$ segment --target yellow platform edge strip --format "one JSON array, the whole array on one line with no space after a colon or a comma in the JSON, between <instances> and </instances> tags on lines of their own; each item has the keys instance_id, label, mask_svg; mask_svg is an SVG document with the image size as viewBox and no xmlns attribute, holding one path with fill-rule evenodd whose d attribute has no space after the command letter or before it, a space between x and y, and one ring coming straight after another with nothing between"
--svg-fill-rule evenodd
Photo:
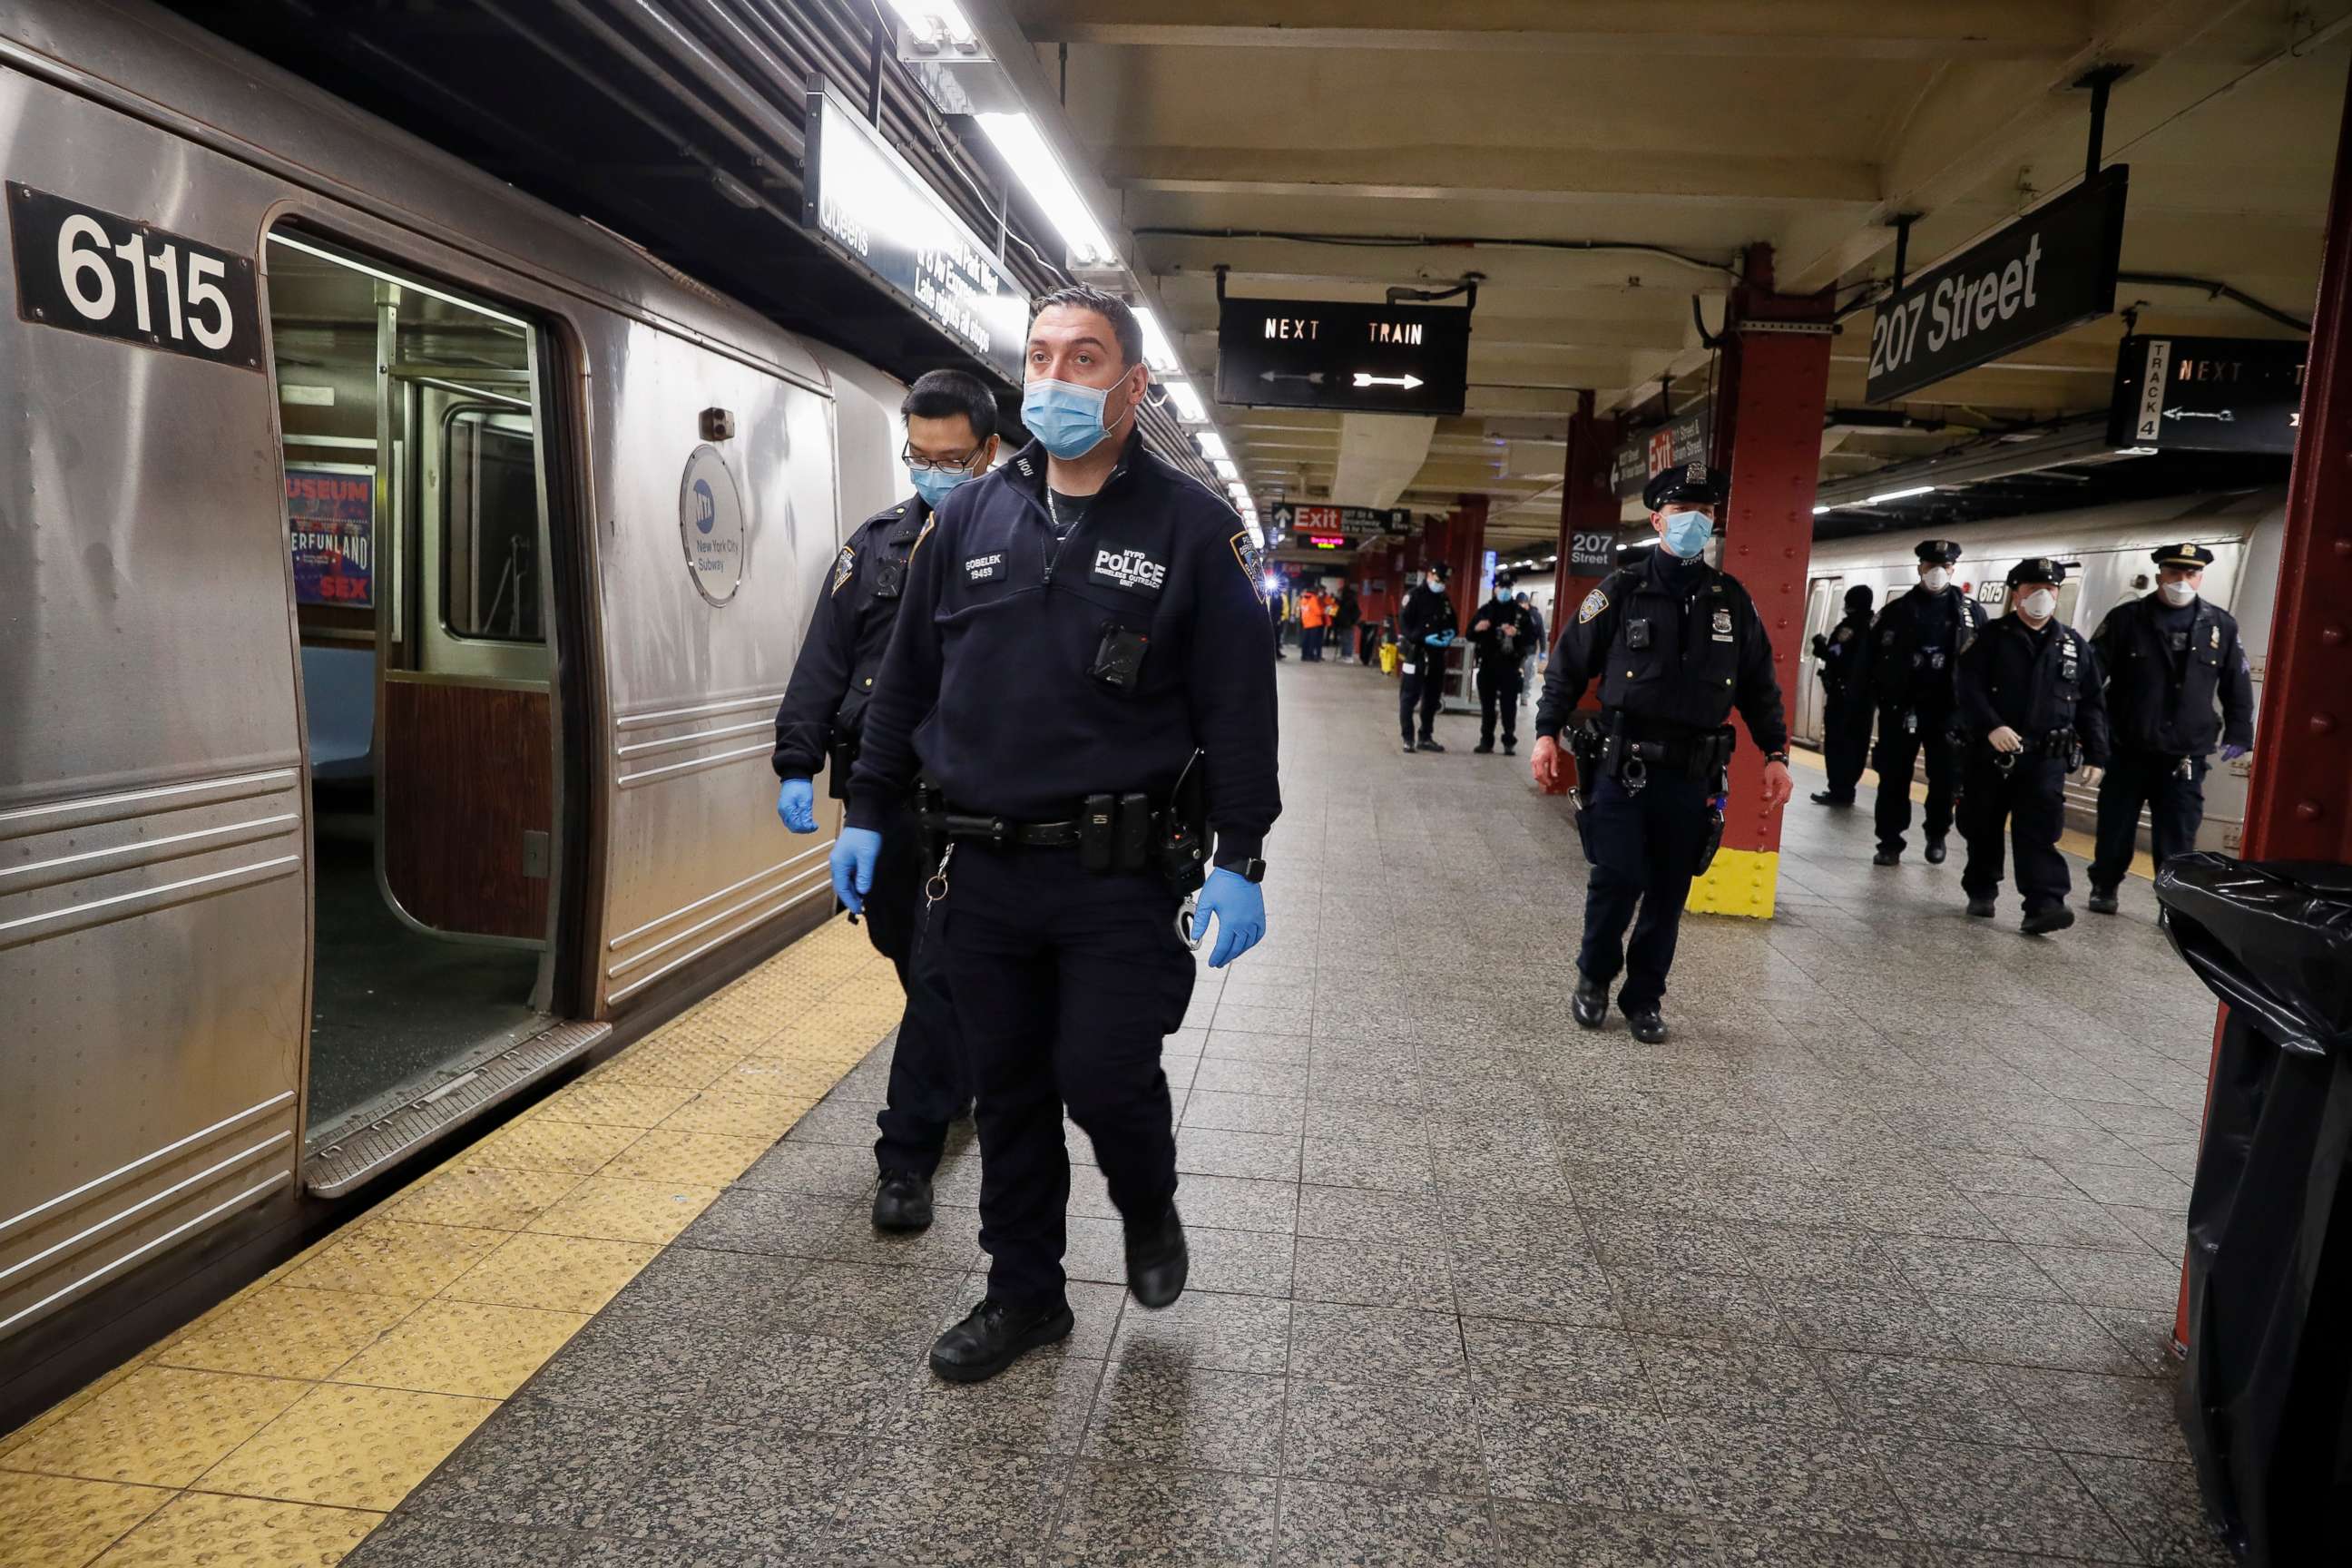
<instances>
[{"instance_id":1,"label":"yellow platform edge strip","mask_svg":"<svg viewBox=\"0 0 2352 1568\"><path fill-rule=\"evenodd\" d=\"M859 1061L898 1020L904 1001L894 973L857 929L836 918L518 1117L491 1131L142 1354L0 1438L0 1566L336 1563L480 1423Z\"/></svg>"}]
</instances>

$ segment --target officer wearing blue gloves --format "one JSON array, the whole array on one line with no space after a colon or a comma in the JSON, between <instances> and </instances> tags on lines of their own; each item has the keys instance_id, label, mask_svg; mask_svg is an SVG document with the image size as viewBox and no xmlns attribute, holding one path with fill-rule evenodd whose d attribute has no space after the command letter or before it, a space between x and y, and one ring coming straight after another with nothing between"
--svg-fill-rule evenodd
<instances>
[{"instance_id":1,"label":"officer wearing blue gloves","mask_svg":"<svg viewBox=\"0 0 2352 1568\"><path fill-rule=\"evenodd\" d=\"M923 773L921 816L937 858L926 888L975 1086L982 1167L980 1240L992 1259L986 1300L935 1342L929 1363L942 1379L978 1382L1073 1331L1062 1266L1069 1178L1061 1110L1087 1134L1124 1223L1127 1281L1141 1307L1166 1307L1184 1288L1189 1255L1178 1212L1171 1099L1160 1059L1163 1037L1181 1024L1197 971L1178 921L1185 889L1199 887L1191 935L1214 934L1210 963L1227 964L1264 936L1262 838L1278 813L1274 675L1252 539L1223 499L1144 448L1135 421L1150 380L1137 318L1118 298L1074 286L1039 300L1030 331L1023 420L1037 438L987 479L950 497L913 552L904 608L869 709L845 830L834 852L835 888L854 909L872 888L887 824Z\"/></svg>"},{"instance_id":2,"label":"officer wearing blue gloves","mask_svg":"<svg viewBox=\"0 0 2352 1568\"><path fill-rule=\"evenodd\" d=\"M1447 569L1442 562L1428 566L1423 583L1416 585L1407 597L1398 622L1402 679L1400 688L1400 718L1404 752L1442 752L1446 749L1433 738L1433 721L1440 706L1447 651L1456 637L1460 622L1445 588ZM1416 709L1419 716L1417 740L1413 722Z\"/></svg>"},{"instance_id":3,"label":"officer wearing blue gloves","mask_svg":"<svg viewBox=\"0 0 2352 1568\"><path fill-rule=\"evenodd\" d=\"M778 815L793 834L817 832L814 774L825 764L833 795L845 798L867 707L902 601L910 553L934 510L953 489L988 472L997 453L997 407L983 383L965 373L940 369L918 378L902 405L908 437L902 457L918 493L863 522L833 562L777 718L773 767L782 780ZM884 822L859 901L874 947L893 962L906 996L876 1149L878 1180L871 1215L877 1229L919 1232L933 1221L931 1184L950 1125L971 1098L937 943L924 941L919 892L926 870L912 811L901 806Z\"/></svg>"}]
</instances>

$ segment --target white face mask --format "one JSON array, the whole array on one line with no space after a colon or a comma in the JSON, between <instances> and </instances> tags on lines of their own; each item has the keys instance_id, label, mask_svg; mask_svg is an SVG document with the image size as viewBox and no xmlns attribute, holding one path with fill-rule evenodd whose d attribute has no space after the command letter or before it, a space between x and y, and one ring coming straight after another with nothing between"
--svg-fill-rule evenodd
<instances>
[{"instance_id":1,"label":"white face mask","mask_svg":"<svg viewBox=\"0 0 2352 1568\"><path fill-rule=\"evenodd\" d=\"M1921 575L1922 585L1931 592L1939 592L1948 586L1950 579L1949 572L1942 565L1929 566Z\"/></svg>"},{"instance_id":2,"label":"white face mask","mask_svg":"<svg viewBox=\"0 0 2352 1568\"><path fill-rule=\"evenodd\" d=\"M2047 619L2054 613L2057 601L2055 594L2047 588L2036 590L2023 597L2020 606L2026 615L2037 620Z\"/></svg>"},{"instance_id":3,"label":"white face mask","mask_svg":"<svg viewBox=\"0 0 2352 1568\"><path fill-rule=\"evenodd\" d=\"M2196 585L2186 581L2164 583L2160 587L2164 598L2174 606L2186 606L2197 597L2198 589Z\"/></svg>"}]
</instances>

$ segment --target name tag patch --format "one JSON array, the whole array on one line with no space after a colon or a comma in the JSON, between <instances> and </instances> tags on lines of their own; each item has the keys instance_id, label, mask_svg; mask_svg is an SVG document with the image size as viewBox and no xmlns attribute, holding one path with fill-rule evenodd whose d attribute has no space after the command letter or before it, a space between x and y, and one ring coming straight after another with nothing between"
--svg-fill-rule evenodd
<instances>
[{"instance_id":1,"label":"name tag patch","mask_svg":"<svg viewBox=\"0 0 2352 1568\"><path fill-rule=\"evenodd\" d=\"M1089 574L1092 579L1129 591L1156 595L1163 586L1167 569L1165 563L1154 560L1139 548L1097 547Z\"/></svg>"},{"instance_id":2,"label":"name tag patch","mask_svg":"<svg viewBox=\"0 0 2352 1568\"><path fill-rule=\"evenodd\" d=\"M969 582L976 583L1002 579L1005 574L1005 558L1003 552L993 552L965 559L963 565Z\"/></svg>"}]
</instances>

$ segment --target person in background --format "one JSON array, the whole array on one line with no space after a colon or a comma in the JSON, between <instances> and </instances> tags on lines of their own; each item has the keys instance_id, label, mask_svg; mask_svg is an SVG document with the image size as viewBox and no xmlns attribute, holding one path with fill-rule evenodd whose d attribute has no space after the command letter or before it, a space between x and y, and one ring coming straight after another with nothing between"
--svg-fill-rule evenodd
<instances>
[{"instance_id":1,"label":"person in background","mask_svg":"<svg viewBox=\"0 0 2352 1568\"><path fill-rule=\"evenodd\" d=\"M1400 720L1404 752L1442 752L1446 749L1433 738L1433 722L1440 705L1447 650L1456 636L1460 622L1445 588L1447 569L1443 563L1433 563L1407 598L1400 616L1398 638L1402 677L1400 690ZM1415 710L1419 714L1417 741L1414 727Z\"/></svg>"},{"instance_id":2,"label":"person in background","mask_svg":"<svg viewBox=\"0 0 2352 1568\"><path fill-rule=\"evenodd\" d=\"M1496 573L1494 597L1475 613L1472 629L1476 663L1475 676L1481 713L1481 735L1474 752L1486 755L1494 752L1498 716L1505 755L1515 754L1517 709L1523 699L1522 677L1524 650L1533 646L1535 633L1528 624L1529 611L1510 594L1514 579L1508 572Z\"/></svg>"},{"instance_id":3,"label":"person in background","mask_svg":"<svg viewBox=\"0 0 2352 1568\"><path fill-rule=\"evenodd\" d=\"M2113 755L2099 787L2095 856L2089 869L2089 910L2101 914L2118 911L2117 889L2131 862L2141 808L2148 807L2155 863L2194 850L2203 806L2202 786L2216 742L2225 762L2249 754L2255 713L2250 668L2233 616L2200 597L2203 572L2215 557L2205 546L2181 542L2154 552L2160 576L2158 591L2118 606L2105 618L2091 639L2106 682L2104 694L2113 737Z\"/></svg>"},{"instance_id":4,"label":"person in background","mask_svg":"<svg viewBox=\"0 0 2352 1568\"><path fill-rule=\"evenodd\" d=\"M1956 542L1927 539L1916 545L1918 584L1888 603L1874 621L1867 672L1877 707L1877 793L1874 814L1878 846L1872 863L1885 868L1898 864L1912 815L1911 785L1916 761L1925 752L1928 791L1924 814L1925 858L1932 864L1944 861L1960 773L1955 731L1957 663L1986 623L1986 611L1951 583L1951 569L1962 553Z\"/></svg>"},{"instance_id":5,"label":"person in background","mask_svg":"<svg viewBox=\"0 0 2352 1568\"><path fill-rule=\"evenodd\" d=\"M2064 564L2047 558L2028 558L2007 573L2011 611L1993 621L1960 657L1957 694L1967 742L1962 785L1963 835L1968 854L1961 879L1970 917L1992 918L2002 878L2004 827L2013 844L2017 882L2025 908L2021 931L2037 935L2065 929L2075 921L2066 900L2072 879L2057 845L2063 826L2063 779L2081 763L2088 784L2098 784L2109 748L2098 657L2087 639L2054 618Z\"/></svg>"},{"instance_id":6,"label":"person in background","mask_svg":"<svg viewBox=\"0 0 2352 1568\"><path fill-rule=\"evenodd\" d=\"M1845 616L1830 633L1814 637L1815 670L1823 687L1823 756L1827 777L1827 788L1810 795L1813 804L1852 807L1869 747L1873 713L1868 699L1867 668L1874 591L1864 584L1847 589L1843 599Z\"/></svg>"},{"instance_id":7,"label":"person in background","mask_svg":"<svg viewBox=\"0 0 2352 1568\"><path fill-rule=\"evenodd\" d=\"M1271 625L1276 660L1285 660L1284 643L1286 627L1286 610L1285 595L1278 586L1266 595L1266 604Z\"/></svg>"},{"instance_id":8,"label":"person in background","mask_svg":"<svg viewBox=\"0 0 2352 1568\"><path fill-rule=\"evenodd\" d=\"M962 371L936 370L917 379L902 405L907 440L901 454L916 494L861 523L834 561L777 715L772 764L781 780L778 816L794 835L817 832L813 775L830 761L829 784L835 798L846 798L850 765L857 754L868 703L902 603L910 555L940 503L959 488L989 473L998 451L997 409L984 384ZM879 1230L920 1231L933 1222L932 1183L950 1125L972 1098L938 945L924 940L919 895L926 872L912 810L893 809L879 823L881 848L864 912L867 936L895 967L906 997L875 1148L878 1174L871 1221Z\"/></svg>"},{"instance_id":9,"label":"person in background","mask_svg":"<svg viewBox=\"0 0 2352 1568\"><path fill-rule=\"evenodd\" d=\"M1300 637L1300 662L1320 662L1325 636L1326 616L1325 598L1319 587L1310 584L1301 592L1299 606Z\"/></svg>"},{"instance_id":10,"label":"person in background","mask_svg":"<svg viewBox=\"0 0 2352 1568\"><path fill-rule=\"evenodd\" d=\"M1353 656L1357 629L1361 618L1359 599L1351 582L1343 581L1338 598L1333 618L1339 661L1343 663L1350 662Z\"/></svg>"},{"instance_id":11,"label":"person in background","mask_svg":"<svg viewBox=\"0 0 2352 1568\"><path fill-rule=\"evenodd\" d=\"M1540 612L1524 590L1514 594L1514 600L1526 609L1528 626L1526 640L1522 647L1521 686L1523 691L1533 687L1538 662L1548 653L1546 624Z\"/></svg>"}]
</instances>

